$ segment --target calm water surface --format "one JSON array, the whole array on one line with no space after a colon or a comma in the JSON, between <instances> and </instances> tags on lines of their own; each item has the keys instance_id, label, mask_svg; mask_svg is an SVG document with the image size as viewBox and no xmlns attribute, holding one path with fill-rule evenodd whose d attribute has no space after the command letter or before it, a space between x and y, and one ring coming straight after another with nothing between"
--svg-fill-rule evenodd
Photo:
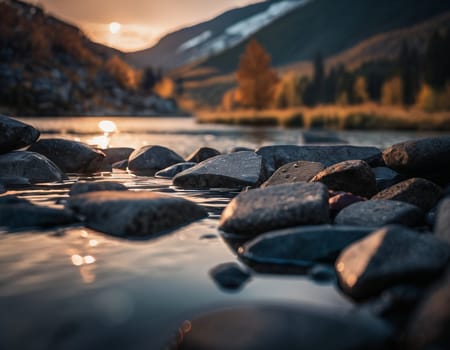
<instances>
[{"instance_id":1,"label":"calm water surface","mask_svg":"<svg viewBox=\"0 0 450 350\"><path fill-rule=\"evenodd\" d=\"M235 193L202 191L185 191L171 187L170 181L134 176L122 171L98 175L94 178L73 177L64 184L45 184L23 190L10 192L29 199L40 205L61 207L71 183L81 180L109 180L121 182L134 191L159 191L189 198L206 207L210 214L209 218L190 224L157 239L135 241L116 238L78 226L60 228L48 231L0 232L0 349L163 349L181 323L203 312L230 305L269 301L281 303L304 304L333 309L337 312L350 312L354 306L334 286L316 283L306 276L283 276L254 273L250 281L239 291L228 291L220 288L210 276L210 269L224 262L239 262L235 253L216 229L220 213ZM28 119L24 120L42 130L42 137L61 137L96 144L106 143L110 146L139 147L152 144L164 145L186 156L198 147L206 145L224 152L236 146L255 147L268 144L303 144L302 131L273 128L256 129L241 127L198 125L191 119L171 118L93 118ZM385 146L402 140L424 136L413 133L383 132L343 132L336 135L351 144ZM114 134L103 135L97 124L104 119L112 120L118 127Z\"/></svg>"}]
</instances>

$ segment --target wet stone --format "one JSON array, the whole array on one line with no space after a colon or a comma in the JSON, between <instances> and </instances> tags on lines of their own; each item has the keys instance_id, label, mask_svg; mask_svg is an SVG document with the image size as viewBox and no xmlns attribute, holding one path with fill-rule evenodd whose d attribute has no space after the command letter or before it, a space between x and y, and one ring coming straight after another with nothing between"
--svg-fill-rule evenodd
<instances>
[{"instance_id":1,"label":"wet stone","mask_svg":"<svg viewBox=\"0 0 450 350\"><path fill-rule=\"evenodd\" d=\"M165 169L158 171L155 175L155 177L162 178L171 179L177 175L178 174L184 171L193 167L194 166L198 164L194 162L184 162L182 163L175 164Z\"/></svg>"},{"instance_id":2,"label":"wet stone","mask_svg":"<svg viewBox=\"0 0 450 350\"><path fill-rule=\"evenodd\" d=\"M52 161L65 173L74 173L87 174L105 171L111 171L111 167L105 160L105 155L101 152L93 149L87 145L79 142L62 139L44 139L32 145L29 150L43 155Z\"/></svg>"},{"instance_id":3,"label":"wet stone","mask_svg":"<svg viewBox=\"0 0 450 350\"><path fill-rule=\"evenodd\" d=\"M238 146L239 147L233 147L230 151L229 153L234 153L238 152L247 151L254 152L255 150L251 148L246 147L242 147Z\"/></svg>"},{"instance_id":4,"label":"wet stone","mask_svg":"<svg viewBox=\"0 0 450 350\"><path fill-rule=\"evenodd\" d=\"M2 194L6 192L6 189L2 183L0 183L0 194Z\"/></svg>"},{"instance_id":5,"label":"wet stone","mask_svg":"<svg viewBox=\"0 0 450 350\"><path fill-rule=\"evenodd\" d=\"M448 197L440 202L438 206L435 226L434 231L436 236L450 244L450 198Z\"/></svg>"},{"instance_id":6,"label":"wet stone","mask_svg":"<svg viewBox=\"0 0 450 350\"><path fill-rule=\"evenodd\" d=\"M95 182L78 182L73 184L69 192L69 195L72 196L84 193L92 192L109 191L128 191L127 187L120 183L111 181L97 181Z\"/></svg>"},{"instance_id":7,"label":"wet stone","mask_svg":"<svg viewBox=\"0 0 450 350\"><path fill-rule=\"evenodd\" d=\"M0 183L4 185L2 186L9 187L18 187L27 186L31 184L29 179L24 177L16 176L0 176Z\"/></svg>"},{"instance_id":8,"label":"wet stone","mask_svg":"<svg viewBox=\"0 0 450 350\"><path fill-rule=\"evenodd\" d=\"M205 160L216 156L221 154L220 152L215 149L207 147L201 147L195 151L190 155L186 158L186 162L190 162L199 163Z\"/></svg>"},{"instance_id":9,"label":"wet stone","mask_svg":"<svg viewBox=\"0 0 450 350\"><path fill-rule=\"evenodd\" d=\"M320 172L311 179L311 182L320 182L325 184L329 189L339 191L349 192L353 194L368 198L376 193L376 183L375 176L370 167L366 162L359 160L350 160L335 164Z\"/></svg>"},{"instance_id":10,"label":"wet stone","mask_svg":"<svg viewBox=\"0 0 450 350\"><path fill-rule=\"evenodd\" d=\"M247 283L252 276L240 266L236 263L225 263L217 266L213 268L209 271L210 276L221 289L228 290L237 290L241 289Z\"/></svg>"},{"instance_id":11,"label":"wet stone","mask_svg":"<svg viewBox=\"0 0 450 350\"><path fill-rule=\"evenodd\" d=\"M241 193L230 202L223 212L220 221L220 229L226 232L249 236L278 229L303 225L311 225L327 223L329 221L328 208L328 192L325 186L319 183L297 183L293 184L274 186L263 189L256 189Z\"/></svg>"},{"instance_id":12,"label":"wet stone","mask_svg":"<svg viewBox=\"0 0 450 350\"><path fill-rule=\"evenodd\" d=\"M128 167L128 159L124 160L117 162L113 164L112 163L112 168L115 169L126 170Z\"/></svg>"},{"instance_id":13,"label":"wet stone","mask_svg":"<svg viewBox=\"0 0 450 350\"><path fill-rule=\"evenodd\" d=\"M367 200L369 201L358 202L351 205L339 212L335 219L335 223L341 225L351 225L364 226L379 227L391 224L399 224L412 227L420 225L424 222L424 213L417 207L411 204L397 201L385 200Z\"/></svg>"},{"instance_id":14,"label":"wet stone","mask_svg":"<svg viewBox=\"0 0 450 350\"><path fill-rule=\"evenodd\" d=\"M330 215L331 218L335 218L338 213L345 208L353 204L359 202L367 200L362 197L354 195L350 193L330 191L329 205Z\"/></svg>"},{"instance_id":15,"label":"wet stone","mask_svg":"<svg viewBox=\"0 0 450 350\"><path fill-rule=\"evenodd\" d=\"M6 205L19 204L30 204L31 206L31 202L23 198L18 197L14 195L2 195L4 196L0 196L0 206Z\"/></svg>"},{"instance_id":16,"label":"wet stone","mask_svg":"<svg viewBox=\"0 0 450 350\"><path fill-rule=\"evenodd\" d=\"M5 153L22 148L28 146L34 142L39 138L40 134L38 130L33 127L29 125L19 121L0 114L0 154Z\"/></svg>"},{"instance_id":17,"label":"wet stone","mask_svg":"<svg viewBox=\"0 0 450 350\"><path fill-rule=\"evenodd\" d=\"M165 147L159 146L146 146L134 151L129 157L128 162L128 169L133 172L140 175L153 176L157 172L170 166L175 164L184 162L184 159L173 151Z\"/></svg>"},{"instance_id":18,"label":"wet stone","mask_svg":"<svg viewBox=\"0 0 450 350\"><path fill-rule=\"evenodd\" d=\"M86 225L91 228L109 234L122 237L133 236L153 237L162 234L166 231L207 216L207 212L202 207L191 201L182 198L150 192L108 191L92 192L70 197L66 204L67 208L84 217Z\"/></svg>"},{"instance_id":19,"label":"wet stone","mask_svg":"<svg viewBox=\"0 0 450 350\"><path fill-rule=\"evenodd\" d=\"M375 175L376 181L377 192L379 192L387 188L392 186L401 181L404 177L395 171L387 167L376 167L371 169Z\"/></svg>"},{"instance_id":20,"label":"wet stone","mask_svg":"<svg viewBox=\"0 0 450 350\"><path fill-rule=\"evenodd\" d=\"M0 177L14 177L27 178L30 183L57 182L61 181L66 178L66 177L58 167L51 161L41 154L24 151L15 151L0 155Z\"/></svg>"},{"instance_id":21,"label":"wet stone","mask_svg":"<svg viewBox=\"0 0 450 350\"><path fill-rule=\"evenodd\" d=\"M325 168L321 163L300 161L289 163L284 165L275 171L275 172L261 187L263 188L275 185L292 183L301 182L306 182L308 181Z\"/></svg>"},{"instance_id":22,"label":"wet stone","mask_svg":"<svg viewBox=\"0 0 450 350\"><path fill-rule=\"evenodd\" d=\"M120 161L127 160L131 154L134 150L133 148L123 147L114 147L110 148L104 149L99 150L104 153L106 155L106 159L108 163L112 165Z\"/></svg>"},{"instance_id":23,"label":"wet stone","mask_svg":"<svg viewBox=\"0 0 450 350\"><path fill-rule=\"evenodd\" d=\"M445 268L450 258L450 246L446 245L431 235L421 234L399 225L394 225L382 228L345 249L339 257L335 265L341 288L349 295L357 299L376 295L388 287L406 283L413 284L420 284L431 281L439 275Z\"/></svg>"},{"instance_id":24,"label":"wet stone","mask_svg":"<svg viewBox=\"0 0 450 350\"><path fill-rule=\"evenodd\" d=\"M236 188L241 189L247 186L255 186L261 183L264 179L265 175L263 171L263 167L262 158L253 152L239 152L230 154L217 156L206 160L189 169L177 174L173 180L174 185L184 188L191 189L228 188Z\"/></svg>"}]
</instances>

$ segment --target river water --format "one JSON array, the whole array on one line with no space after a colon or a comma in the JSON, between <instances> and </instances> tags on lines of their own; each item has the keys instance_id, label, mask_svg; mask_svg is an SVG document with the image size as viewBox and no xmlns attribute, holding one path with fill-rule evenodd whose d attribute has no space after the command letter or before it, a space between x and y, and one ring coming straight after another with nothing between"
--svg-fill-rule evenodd
<instances>
[{"instance_id":1,"label":"river water","mask_svg":"<svg viewBox=\"0 0 450 350\"><path fill-rule=\"evenodd\" d=\"M37 204L61 208L71 183L81 180L111 180L121 182L134 191L159 191L194 200L207 208L210 214L208 218L183 227L157 239L141 240L118 239L80 226L62 227L46 231L8 232L0 229L0 349L163 349L174 335L179 325L201 313L227 306L257 302L268 302L312 305L341 312L349 312L355 307L334 285L317 283L307 276L253 273L250 281L238 290L227 290L219 286L210 275L210 270L221 263L239 262L231 245L218 232L217 225L220 212L236 193L201 191L185 191L172 187L170 181L136 176L123 172L103 173L94 178L72 177L65 184L46 184L9 192L31 200ZM44 118L23 120L42 131L42 137L61 137L100 145L136 147L153 144L164 145L185 156L201 146L211 146L223 152L237 146L254 147L270 144L302 144L304 140L301 130L228 126L198 125L191 119L182 118L84 118ZM331 136L352 144L384 147L395 142L430 135L402 132L339 132ZM117 131L105 135L98 125L104 119L115 122Z\"/></svg>"}]
</instances>

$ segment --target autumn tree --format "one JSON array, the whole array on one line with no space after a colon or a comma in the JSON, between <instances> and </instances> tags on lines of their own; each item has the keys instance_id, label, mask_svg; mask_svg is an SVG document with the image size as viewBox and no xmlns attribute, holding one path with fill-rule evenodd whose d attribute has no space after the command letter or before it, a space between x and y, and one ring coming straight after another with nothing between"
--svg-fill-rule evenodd
<instances>
[{"instance_id":1,"label":"autumn tree","mask_svg":"<svg viewBox=\"0 0 450 350\"><path fill-rule=\"evenodd\" d=\"M239 68L237 74L239 89L240 103L245 106L259 110L269 107L272 102L278 80L277 74L271 67L271 57L256 40L251 40L246 47L244 54L240 57Z\"/></svg>"}]
</instances>

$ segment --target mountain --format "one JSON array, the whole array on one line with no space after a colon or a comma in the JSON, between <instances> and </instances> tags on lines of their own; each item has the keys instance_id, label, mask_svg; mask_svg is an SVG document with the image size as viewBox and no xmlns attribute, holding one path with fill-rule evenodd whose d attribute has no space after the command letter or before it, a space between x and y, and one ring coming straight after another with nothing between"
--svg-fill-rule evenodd
<instances>
[{"instance_id":1,"label":"mountain","mask_svg":"<svg viewBox=\"0 0 450 350\"><path fill-rule=\"evenodd\" d=\"M213 19L172 33L164 37L152 48L132 53L126 55L127 61L138 67L144 67L149 66L166 68L173 68L220 53L240 43L259 30L286 14L306 4L312 0L270 0L231 10Z\"/></svg>"}]
</instances>

